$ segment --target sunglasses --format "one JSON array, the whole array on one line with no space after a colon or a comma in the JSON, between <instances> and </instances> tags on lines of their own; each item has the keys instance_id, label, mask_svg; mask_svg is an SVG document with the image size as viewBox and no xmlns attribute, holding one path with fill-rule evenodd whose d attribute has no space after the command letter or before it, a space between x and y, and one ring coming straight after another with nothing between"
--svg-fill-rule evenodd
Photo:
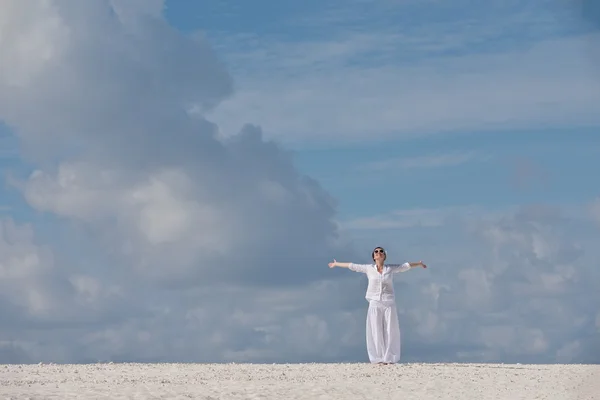
<instances>
[{"instance_id":1,"label":"sunglasses","mask_svg":"<svg viewBox=\"0 0 600 400\"><path fill-rule=\"evenodd\" d=\"M376 254L378 253L385 254L385 250L383 249L378 249L374 250L375 255Z\"/></svg>"}]
</instances>

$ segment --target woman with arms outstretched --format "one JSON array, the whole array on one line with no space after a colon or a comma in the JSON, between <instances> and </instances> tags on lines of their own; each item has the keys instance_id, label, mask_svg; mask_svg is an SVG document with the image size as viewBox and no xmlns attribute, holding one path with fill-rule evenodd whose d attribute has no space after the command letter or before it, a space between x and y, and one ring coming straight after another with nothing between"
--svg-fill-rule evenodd
<instances>
[{"instance_id":1,"label":"woman with arms outstretched","mask_svg":"<svg viewBox=\"0 0 600 400\"><path fill-rule=\"evenodd\" d=\"M373 264L340 263L335 260L328 264L330 268L338 267L347 268L353 271L366 274L369 282L365 297L369 304L366 321L366 339L368 356L371 363L388 364L396 363L400 360L401 348L401 342L399 322L397 313L393 283L393 274L407 271L415 267L427 268L423 262L406 262L402 264L386 264L387 252L381 247L376 247L372 253Z\"/></svg>"}]
</instances>

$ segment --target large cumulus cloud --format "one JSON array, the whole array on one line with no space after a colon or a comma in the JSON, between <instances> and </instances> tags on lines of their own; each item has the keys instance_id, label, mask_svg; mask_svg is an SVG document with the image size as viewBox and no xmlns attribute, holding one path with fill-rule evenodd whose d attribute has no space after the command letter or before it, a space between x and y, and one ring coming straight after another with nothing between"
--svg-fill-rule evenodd
<instances>
[{"instance_id":1,"label":"large cumulus cloud","mask_svg":"<svg viewBox=\"0 0 600 400\"><path fill-rule=\"evenodd\" d=\"M140 359L218 358L246 333L235 329L235 307L279 288L311 284L329 272L323 267L334 249L340 249L334 219L335 203L316 181L299 174L293 165L291 155L274 143L264 142L260 128L249 124L226 140L220 140L217 127L201 115L232 94L232 83L227 71L204 40L182 36L161 18L161 2L88 1L75 3L57 0L27 3L13 1L3 2L0 24L0 117L19 138L25 160L35 168L28 178L11 178L31 207L71 225L71 236L54 240L55 252L34 243L33 232L26 228L28 248L12 244L3 259L3 269L21 274L6 281L14 290L6 292L3 304L23 319L31 318L39 324L32 332L23 321L9 320L15 332L27 330L16 347L36 357L61 359L114 357ZM71 336L46 336L47 347L39 348L41 322L70 329ZM307 314L307 324L328 324ZM86 332L74 344L72 340L81 328ZM51 259L61 253L61 261Z\"/></svg>"},{"instance_id":2,"label":"large cumulus cloud","mask_svg":"<svg viewBox=\"0 0 600 400\"><path fill-rule=\"evenodd\" d=\"M232 92L229 76L205 42L183 37L158 16L130 4L124 11L120 2L95 1L78 4L57 1L37 3L32 12L14 2L8 4L2 36L13 39L2 44L2 54L18 56L2 58L8 66L1 80L0 114L17 133L34 161L41 165L22 186L27 201L37 209L111 230L109 237L113 250L127 255L135 268L156 279L202 280L203 273L230 279L293 281L319 273L311 264L325 255L335 238L332 199L313 181L297 173L288 154L274 144L264 142L258 127L248 126L226 143L217 140L217 128L202 117L198 110L209 109ZM20 52L19 47L35 46L48 50L38 56ZM290 262L302 269L302 274L296 274ZM270 273L256 279L262 270Z\"/></svg>"}]
</instances>

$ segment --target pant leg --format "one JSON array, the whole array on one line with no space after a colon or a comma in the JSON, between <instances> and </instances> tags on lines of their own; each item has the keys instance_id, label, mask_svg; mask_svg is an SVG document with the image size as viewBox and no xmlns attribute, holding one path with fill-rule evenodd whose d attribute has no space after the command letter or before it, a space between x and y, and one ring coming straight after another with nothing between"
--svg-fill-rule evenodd
<instances>
[{"instance_id":1,"label":"pant leg","mask_svg":"<svg viewBox=\"0 0 600 400\"><path fill-rule=\"evenodd\" d=\"M400 361L401 351L401 335L396 305L394 303L386 306L383 314L384 326L384 336L385 346L382 361L386 363L396 363Z\"/></svg>"},{"instance_id":2,"label":"pant leg","mask_svg":"<svg viewBox=\"0 0 600 400\"><path fill-rule=\"evenodd\" d=\"M370 301L367 312L366 325L366 341L368 356L371 363L376 363L383 362L385 352L384 331L384 311L379 303L375 301Z\"/></svg>"}]
</instances>

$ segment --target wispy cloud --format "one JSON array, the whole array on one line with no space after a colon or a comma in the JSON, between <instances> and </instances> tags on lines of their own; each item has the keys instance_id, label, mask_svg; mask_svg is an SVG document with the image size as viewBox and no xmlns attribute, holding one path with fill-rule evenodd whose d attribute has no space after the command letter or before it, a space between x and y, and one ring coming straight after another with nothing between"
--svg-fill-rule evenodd
<instances>
[{"instance_id":1,"label":"wispy cloud","mask_svg":"<svg viewBox=\"0 0 600 400\"><path fill-rule=\"evenodd\" d=\"M239 91L210 114L210 118L218 122L224 136L236 132L244 121L251 119L264 128L267 135L295 145L308 142L331 143L341 139L351 141L463 131L494 131L513 128L526 129L532 128L600 125L597 105L600 101L600 82L589 59L587 47L590 40L600 40L600 35L575 34L571 24L560 19L558 10L545 11L541 5L522 6L515 2L503 6L498 2L486 3L473 10L438 3L427 7L436 7L435 18L431 13L409 14L415 18L398 28L390 22L375 26L372 21L332 24L318 36L300 40L265 34L259 38L253 35L217 40L220 45L219 51L233 73ZM501 9L500 15L489 11Z\"/></svg>"},{"instance_id":2,"label":"wispy cloud","mask_svg":"<svg viewBox=\"0 0 600 400\"><path fill-rule=\"evenodd\" d=\"M411 157L395 158L372 162L358 165L356 169L371 171L409 170L408 169L449 167L461 165L473 161L481 161L488 160L490 156L482 156L471 151L466 153L447 154Z\"/></svg>"},{"instance_id":3,"label":"wispy cloud","mask_svg":"<svg viewBox=\"0 0 600 400\"><path fill-rule=\"evenodd\" d=\"M386 64L376 67L350 67L328 70L313 66L294 70L296 76L290 77L290 69L284 65L278 66L259 57L245 63L249 68L270 65L257 76L237 76L239 92L209 115L219 123L226 135L236 132L244 120L251 118L263 127L267 135L289 142L304 141L329 142L342 138L349 141L470 130L491 131L513 128L570 127L600 124L597 106L600 102L600 82L591 71L580 39L564 39L539 44L526 51L517 51L494 55L478 55L440 59L415 67ZM343 52L349 51L347 44L331 45ZM313 50L306 47L297 54L311 54ZM280 59L293 60L294 56L283 54ZM328 49L315 51L329 53Z\"/></svg>"},{"instance_id":4,"label":"wispy cloud","mask_svg":"<svg viewBox=\"0 0 600 400\"><path fill-rule=\"evenodd\" d=\"M427 228L444 226L450 219L458 217L463 221L473 217L492 217L495 215L489 210L484 210L482 207L473 205L451 207L400 209L387 213L365 217L361 217L347 221L345 221L340 224L343 229L356 230L374 230L403 229L419 227L423 227Z\"/></svg>"}]
</instances>

